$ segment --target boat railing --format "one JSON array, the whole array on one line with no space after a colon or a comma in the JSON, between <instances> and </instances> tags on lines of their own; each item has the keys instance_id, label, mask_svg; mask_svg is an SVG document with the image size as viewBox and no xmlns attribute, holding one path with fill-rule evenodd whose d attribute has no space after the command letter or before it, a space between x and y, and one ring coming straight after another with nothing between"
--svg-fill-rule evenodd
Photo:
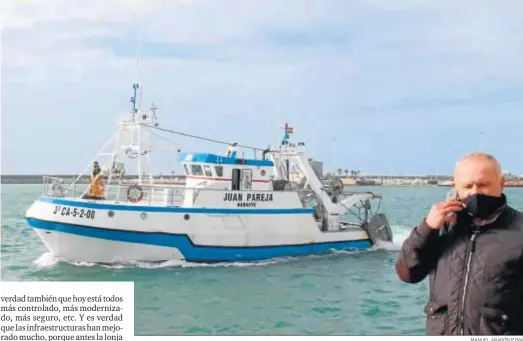
<instances>
[{"instance_id":1,"label":"boat railing","mask_svg":"<svg viewBox=\"0 0 523 341\"><path fill-rule=\"evenodd\" d=\"M88 195L89 182L88 178L82 178L78 179L70 178L61 178L49 176L44 176L44 196L57 198L97 200L119 204L127 204L145 206L157 206L172 207L181 206L185 204L193 204L202 192L215 191L223 191L223 188L201 187L188 187L178 184L143 184L137 187L135 183L119 183L105 184L103 197L99 198L92 197ZM290 192L297 192L303 207L312 208L318 204L318 199L316 194L311 190L294 189ZM363 210L368 209L367 202L362 203L356 207L358 215ZM338 197L342 200L349 196L363 193L355 192L346 192ZM250 193L265 193L274 192L273 190L249 190ZM369 199L380 198L381 196L374 194Z\"/></svg>"},{"instance_id":2,"label":"boat railing","mask_svg":"<svg viewBox=\"0 0 523 341\"><path fill-rule=\"evenodd\" d=\"M89 195L89 181L85 179L71 179L48 176L43 176L43 196L57 198L99 200L121 203L144 205L179 206L184 200L184 196L186 188L182 185L176 184L140 185L137 191L133 192L132 190L136 184L121 184L117 183L111 184L104 184L104 195L101 197L94 197ZM200 189L193 189L196 191Z\"/></svg>"},{"instance_id":3,"label":"boat railing","mask_svg":"<svg viewBox=\"0 0 523 341\"><path fill-rule=\"evenodd\" d=\"M104 196L99 198L89 196L89 183L88 179L72 179L44 176L44 196L57 198L97 200L121 204L127 204L159 206L181 206L190 196L189 203L194 203L197 198L202 192L215 191L223 191L223 188L201 187L188 187L178 184L143 184L138 187L136 183L128 184L123 183L104 184ZM304 207L311 207L314 203L314 192L310 190L294 190L298 195ZM269 190L249 190L249 193L267 193L275 191Z\"/></svg>"},{"instance_id":4,"label":"boat railing","mask_svg":"<svg viewBox=\"0 0 523 341\"><path fill-rule=\"evenodd\" d=\"M119 184L114 184L112 185L106 186L104 198L102 200L118 203L141 205L150 206L161 206L172 207L181 206L185 200L187 190L184 186L178 185L167 185L163 184L155 185L147 185L145 184L141 185L133 184L129 185Z\"/></svg>"},{"instance_id":5,"label":"boat railing","mask_svg":"<svg viewBox=\"0 0 523 341\"><path fill-rule=\"evenodd\" d=\"M137 188L135 184L128 185L118 184L107 186L103 200L118 203L155 206L180 206L184 204L194 204L199 195L206 192L217 191L223 191L223 188L204 187L186 187L182 185L175 185L155 184L151 185L143 184ZM248 193L274 193L274 190L249 190ZM314 192L311 191L299 191L300 198L305 198ZM303 204L303 207L310 207L308 205Z\"/></svg>"},{"instance_id":6,"label":"boat railing","mask_svg":"<svg viewBox=\"0 0 523 341\"><path fill-rule=\"evenodd\" d=\"M63 178L48 176L43 176L43 195L48 196L60 198L67 197L71 196L71 192L74 192L75 178L66 179L68 178Z\"/></svg>"}]
</instances>

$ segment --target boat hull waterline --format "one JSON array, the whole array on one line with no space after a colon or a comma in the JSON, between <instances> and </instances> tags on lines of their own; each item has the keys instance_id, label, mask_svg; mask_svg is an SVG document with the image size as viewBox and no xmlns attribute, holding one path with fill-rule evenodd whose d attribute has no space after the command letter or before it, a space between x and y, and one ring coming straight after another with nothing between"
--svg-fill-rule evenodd
<instances>
[{"instance_id":1,"label":"boat hull waterline","mask_svg":"<svg viewBox=\"0 0 523 341\"><path fill-rule=\"evenodd\" d=\"M274 258L323 254L340 250L355 251L364 250L373 246L367 232L357 229L328 233L321 232L311 216L313 211L309 208L256 210L255 215L250 209L218 209L126 205L40 197L29 209L26 216L27 221L54 257L75 262L110 263L121 263L137 261L157 261L180 260L206 263L244 261L259 261Z\"/></svg>"}]
</instances>

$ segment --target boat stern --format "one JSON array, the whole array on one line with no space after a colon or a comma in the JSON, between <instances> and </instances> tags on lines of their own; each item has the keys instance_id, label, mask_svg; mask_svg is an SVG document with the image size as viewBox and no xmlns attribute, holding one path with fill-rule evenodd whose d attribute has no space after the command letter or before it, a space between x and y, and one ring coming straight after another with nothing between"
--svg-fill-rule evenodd
<instances>
[{"instance_id":1,"label":"boat stern","mask_svg":"<svg viewBox=\"0 0 523 341\"><path fill-rule=\"evenodd\" d=\"M393 243L393 234L390 225L386 216L382 213L377 213L372 216L365 229L372 242L373 246L382 243Z\"/></svg>"}]
</instances>

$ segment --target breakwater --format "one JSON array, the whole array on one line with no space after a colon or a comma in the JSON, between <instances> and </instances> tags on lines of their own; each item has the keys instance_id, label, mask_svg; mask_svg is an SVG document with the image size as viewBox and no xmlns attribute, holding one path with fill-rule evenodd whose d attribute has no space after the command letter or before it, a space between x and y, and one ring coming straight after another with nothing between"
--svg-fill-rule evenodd
<instances>
[{"instance_id":1,"label":"breakwater","mask_svg":"<svg viewBox=\"0 0 523 341\"><path fill-rule=\"evenodd\" d=\"M396 185L406 186L409 185L436 185L445 181L451 180L451 176L423 177L401 176L389 176L385 177L373 176L366 177L358 180L348 177L339 176L343 183L348 186L354 185L363 186ZM62 179L70 179L71 181L77 177L69 174L52 174L48 175L40 174L24 174L22 175L15 174L11 175L1 175L1 184L42 184L44 176L54 177ZM177 176L173 177L169 176L154 176L155 182L162 183L185 183L185 176ZM89 183L89 175L84 175L78 179L78 183ZM136 180L138 175L126 175L123 180L128 181Z\"/></svg>"},{"instance_id":2,"label":"breakwater","mask_svg":"<svg viewBox=\"0 0 523 341\"><path fill-rule=\"evenodd\" d=\"M437 175L439 176L368 176L364 178L360 178L356 179L351 177L338 176L345 186L441 186L448 187L452 186L452 176ZM36 175L1 175L1 184L42 184L45 175L34 174ZM184 184L185 180L185 176L156 176L154 179L156 183L171 184ZM505 187L523 187L523 178L506 180ZM76 178L74 175L63 174L61 175L47 175L47 176L72 180ZM89 175L85 175L78 179L77 183L83 183L85 184L89 182ZM126 175L123 180L126 181L132 181L138 178L136 175Z\"/></svg>"}]
</instances>

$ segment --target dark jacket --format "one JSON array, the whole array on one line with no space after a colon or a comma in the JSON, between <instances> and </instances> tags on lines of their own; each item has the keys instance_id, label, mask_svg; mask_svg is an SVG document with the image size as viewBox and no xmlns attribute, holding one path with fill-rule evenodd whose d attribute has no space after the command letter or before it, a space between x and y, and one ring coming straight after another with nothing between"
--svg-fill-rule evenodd
<instances>
[{"instance_id":1,"label":"dark jacket","mask_svg":"<svg viewBox=\"0 0 523 341\"><path fill-rule=\"evenodd\" d=\"M439 231L431 229L423 222L413 230L402 246L396 265L396 271L402 282L417 283L423 280L429 275L429 300L424 310L427 316L426 331L427 335L523 335L523 214L506 205L496 220L489 224L479 227L458 221L454 226L447 225Z\"/></svg>"}]
</instances>

